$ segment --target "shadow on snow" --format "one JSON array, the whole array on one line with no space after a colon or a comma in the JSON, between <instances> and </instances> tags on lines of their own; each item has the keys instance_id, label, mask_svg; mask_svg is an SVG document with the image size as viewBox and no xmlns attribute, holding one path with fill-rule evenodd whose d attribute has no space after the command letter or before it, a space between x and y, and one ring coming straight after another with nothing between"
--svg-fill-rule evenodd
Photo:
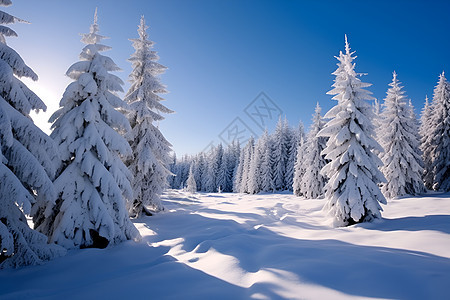
<instances>
[{"instance_id":1,"label":"shadow on snow","mask_svg":"<svg viewBox=\"0 0 450 300\"><path fill-rule=\"evenodd\" d=\"M332 289L349 295L384 298L443 298L442 291L450 292L450 273L450 259L422 252L382 247L362 246L335 240L303 240L282 236L264 227L255 228L253 224L268 221L257 214L225 212L195 205L200 212L229 215L229 213L248 220L244 225L232 220L210 218L194 213L178 214L172 218L166 214L155 220L149 219L147 225L158 234L151 237L152 242L179 238L183 238L182 249L193 254L205 253L212 249L223 254L232 256L239 261L239 265L246 273L254 273L260 270L277 269L295 274L299 281ZM449 216L428 216L421 218L403 218L396 220L389 220L373 226L372 230L416 230L429 229L449 232L442 223L449 223ZM247 293L261 293L272 299L280 297L277 291L281 288L269 282L257 282L248 289ZM408 226L418 222L417 229ZM197 257L192 262L198 261Z\"/></svg>"}]
</instances>

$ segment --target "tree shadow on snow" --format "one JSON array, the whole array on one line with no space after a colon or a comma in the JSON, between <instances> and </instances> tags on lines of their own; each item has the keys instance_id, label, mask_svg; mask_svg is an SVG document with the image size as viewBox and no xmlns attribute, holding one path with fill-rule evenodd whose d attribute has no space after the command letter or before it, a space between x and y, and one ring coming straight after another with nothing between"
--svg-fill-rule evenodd
<instances>
[{"instance_id":1,"label":"tree shadow on snow","mask_svg":"<svg viewBox=\"0 0 450 300\"><path fill-rule=\"evenodd\" d=\"M239 261L239 266L248 274L260 271L281 270L291 273L300 282L324 287L350 295L365 297L407 299L445 298L450 292L450 272L450 259L423 252L372 246L362 246L336 240L303 240L283 236L263 227L254 227L231 220L216 219L194 214L183 214L168 218L160 218L157 223L149 222L148 226L158 234L151 239L169 239L183 238L182 249L200 257L211 249L226 255L232 256ZM272 299L281 298L279 286L273 282L258 281L245 291L247 296L259 293ZM432 217L436 222L449 220ZM411 220L406 220L403 225L406 229ZM402 220L393 225L402 225ZM300 287L298 298L302 298ZM197 257L192 263L198 262Z\"/></svg>"},{"instance_id":2,"label":"tree shadow on snow","mask_svg":"<svg viewBox=\"0 0 450 300\"><path fill-rule=\"evenodd\" d=\"M149 248L144 242L139 244L129 241L115 247L104 249L91 249L80 251L70 251L67 257L49 262L41 266L34 266L17 269L1 270L0 275L0 299L46 299L50 300L69 299L208 299L211 295L215 295L214 299L243 299L242 295L245 294L245 289L209 275L202 271L181 263L174 258L166 254L170 247L163 246Z\"/></svg>"}]
</instances>

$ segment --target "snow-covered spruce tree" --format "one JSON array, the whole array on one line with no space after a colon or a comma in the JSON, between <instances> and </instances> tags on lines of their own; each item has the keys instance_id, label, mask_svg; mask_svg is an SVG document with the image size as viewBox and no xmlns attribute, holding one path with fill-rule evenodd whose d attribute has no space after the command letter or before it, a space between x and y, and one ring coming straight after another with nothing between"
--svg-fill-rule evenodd
<instances>
[{"instance_id":1,"label":"snow-covered spruce tree","mask_svg":"<svg viewBox=\"0 0 450 300\"><path fill-rule=\"evenodd\" d=\"M382 106L380 102L375 98L372 106L373 112L373 119L372 121L375 129L375 137L378 142L380 139L379 137L383 129L383 125L381 120ZM376 153L380 158L381 152L374 150L375 155Z\"/></svg>"},{"instance_id":2,"label":"snow-covered spruce tree","mask_svg":"<svg viewBox=\"0 0 450 300\"><path fill-rule=\"evenodd\" d=\"M287 118L285 117L284 123L285 141L287 156L285 164L286 165L285 176L285 190L289 190L292 191L294 171L295 167L295 162L297 150L298 136L296 131L294 128L290 127Z\"/></svg>"},{"instance_id":3,"label":"snow-covered spruce tree","mask_svg":"<svg viewBox=\"0 0 450 300\"><path fill-rule=\"evenodd\" d=\"M168 181L169 187L173 189L175 188L174 185L175 177L176 172L175 171L177 159L176 158L176 154L174 151L170 156L170 160L169 169L171 173L168 177Z\"/></svg>"},{"instance_id":4,"label":"snow-covered spruce tree","mask_svg":"<svg viewBox=\"0 0 450 300\"><path fill-rule=\"evenodd\" d=\"M244 163L244 159L246 151L246 149L245 147L240 150L240 153L239 158L234 176L233 183L233 192L238 193L240 192L241 188L242 179L243 175Z\"/></svg>"},{"instance_id":5,"label":"snow-covered spruce tree","mask_svg":"<svg viewBox=\"0 0 450 300\"><path fill-rule=\"evenodd\" d=\"M413 133L417 142L413 145L412 146L414 147L413 151L420 154L420 156L422 155L422 151L420 149L421 142L420 125L420 121L417 116L415 112L415 109L412 103L411 99L408 100L407 110L408 110L411 121L414 125L415 130L413 130ZM420 160L422 168L422 172L421 177L423 177L424 167L423 159L420 157ZM425 186L422 179L422 185L423 187L422 192L425 192L426 190Z\"/></svg>"},{"instance_id":6,"label":"snow-covered spruce tree","mask_svg":"<svg viewBox=\"0 0 450 300\"><path fill-rule=\"evenodd\" d=\"M131 40L136 51L129 60L133 67L130 77L131 86L124 99L131 106L127 116L132 129L128 137L133 155L124 161L133 175L132 186L134 194L133 200L129 208L129 214L133 217L138 217L142 214L150 215L163 209L160 199L161 194L168 185L167 178L170 174L169 169L171 145L162 134L155 123L165 119L160 113L174 113L160 102L164 100L159 94L167 93L166 88L161 82L159 77L167 68L158 63L159 58L156 52L151 50L154 43L149 40L144 17L142 15L138 29L139 38Z\"/></svg>"},{"instance_id":7,"label":"snow-covered spruce tree","mask_svg":"<svg viewBox=\"0 0 450 300\"><path fill-rule=\"evenodd\" d=\"M172 188L177 189L183 188L183 183L184 178L183 177L185 169L185 165L186 163L184 160L184 155L181 159L177 158L175 165L171 168L171 171L174 175L173 181Z\"/></svg>"},{"instance_id":8,"label":"snow-covered spruce tree","mask_svg":"<svg viewBox=\"0 0 450 300\"><path fill-rule=\"evenodd\" d=\"M345 54L340 51L338 69L332 74L336 76L332 90L327 93L336 96L332 98L338 101L337 105L330 109L323 118L330 120L317 135L329 138L326 147L322 153L329 162L320 172L330 179L325 187L326 193L324 197L328 200L324 208L333 216L335 225L339 226L368 221L381 217L381 207L379 203L387 203L377 184L385 181L383 174L377 169L383 164L373 152L374 148L383 151L374 138L374 131L372 123L373 110L367 100L373 99L365 88L371 85L361 81L354 69L355 65L352 61L355 59L345 38Z\"/></svg>"},{"instance_id":9,"label":"snow-covered spruce tree","mask_svg":"<svg viewBox=\"0 0 450 300\"><path fill-rule=\"evenodd\" d=\"M299 121L299 123L296 130L295 131L297 145L296 146L296 151L298 150L298 146L301 145L302 142L306 140L305 132L304 127L304 125L302 121Z\"/></svg>"},{"instance_id":10,"label":"snow-covered spruce tree","mask_svg":"<svg viewBox=\"0 0 450 300\"><path fill-rule=\"evenodd\" d=\"M203 188L202 183L204 181L203 177L206 176L206 165L205 158L203 153L199 153L196 158L195 162L194 173L194 178L196 182L197 190L202 192Z\"/></svg>"},{"instance_id":11,"label":"snow-covered spruce tree","mask_svg":"<svg viewBox=\"0 0 450 300\"><path fill-rule=\"evenodd\" d=\"M260 152L262 156L261 161L260 171L260 175L261 179L260 180L261 184L260 189L263 192L274 192L273 171L272 167L273 163L272 154L272 146L270 136L269 136L267 129L261 137L262 141L261 144L261 148Z\"/></svg>"},{"instance_id":12,"label":"snow-covered spruce tree","mask_svg":"<svg viewBox=\"0 0 450 300\"><path fill-rule=\"evenodd\" d=\"M240 185L240 189L239 192L242 193L248 193L249 189L250 168L251 161L254 153L254 147L255 141L253 137L250 137L250 138L243 150L244 150L243 163L242 177Z\"/></svg>"},{"instance_id":13,"label":"snow-covered spruce tree","mask_svg":"<svg viewBox=\"0 0 450 300\"><path fill-rule=\"evenodd\" d=\"M297 149L296 159L294 167L293 187L293 191L294 195L299 196L303 196L302 191L305 189L302 189L302 179L305 173L306 167L305 163L304 162L304 156L305 158L307 152L306 151L307 141L305 136L304 135L300 135L300 140L298 144Z\"/></svg>"},{"instance_id":14,"label":"snow-covered spruce tree","mask_svg":"<svg viewBox=\"0 0 450 300\"><path fill-rule=\"evenodd\" d=\"M308 136L308 142L306 146L306 151L303 159L303 163L305 167L305 172L301 180L300 192L306 199L315 199L323 196L324 192L324 187L327 180L320 172L321 170L327 163L324 157L321 153L326 146L326 138L317 135L324 126L324 122L321 115L321 108L317 102L317 104Z\"/></svg>"},{"instance_id":15,"label":"snow-covered spruce tree","mask_svg":"<svg viewBox=\"0 0 450 300\"><path fill-rule=\"evenodd\" d=\"M56 245L47 243L47 237L29 227L24 213L40 215L44 218L49 214L50 210L45 210L46 205L51 208L54 204L56 197L52 182L60 159L57 154L57 150L53 141L35 125L29 115L32 109L37 111L46 109L45 104L18 78L25 77L37 80L37 75L25 64L20 55L6 44L6 37L17 36L16 32L4 25L23 21L0 10L0 142L0 268L15 267L38 264L42 262L64 254L66 250ZM10 6L12 1L0 0L0 6Z\"/></svg>"},{"instance_id":16,"label":"snow-covered spruce tree","mask_svg":"<svg viewBox=\"0 0 450 300\"><path fill-rule=\"evenodd\" d=\"M188 155L184 155L179 161L178 159L173 173L175 174L174 187L176 189L183 189L185 186L188 177L190 165L191 165L191 160Z\"/></svg>"},{"instance_id":17,"label":"snow-covered spruce tree","mask_svg":"<svg viewBox=\"0 0 450 300\"><path fill-rule=\"evenodd\" d=\"M231 176L231 188L230 192L233 191L235 178L237 171L238 166L240 157L240 152L241 152L239 140L235 139L228 147L229 157L229 164Z\"/></svg>"},{"instance_id":18,"label":"snow-covered spruce tree","mask_svg":"<svg viewBox=\"0 0 450 300\"><path fill-rule=\"evenodd\" d=\"M86 44L80 55L81 61L75 63L66 71L67 76L74 80L66 89L60 102L60 109L55 112L50 119L53 131L51 136L58 145L63 162L59 175L54 182L58 197L53 215L40 224L38 228L49 233L52 241L67 248L92 247L105 247L109 244L114 244L131 239L139 239L139 233L130 220L126 207L126 199L132 199L132 189L130 183L131 174L119 157L130 155L131 151L129 144L119 133L130 129L129 123L123 114L115 109L127 106L114 92L122 90L121 86L123 82L116 76L109 73L119 69L113 61L99 52L111 49L99 43L104 37L98 34L97 10L89 34L83 34L82 42Z\"/></svg>"},{"instance_id":19,"label":"snow-covered spruce tree","mask_svg":"<svg viewBox=\"0 0 450 300\"><path fill-rule=\"evenodd\" d=\"M232 172L233 172L230 168L230 153L227 148L227 151L223 151L222 155L221 164L218 171L217 178L217 189L223 192L231 192L232 190Z\"/></svg>"},{"instance_id":20,"label":"snow-covered spruce tree","mask_svg":"<svg viewBox=\"0 0 450 300\"><path fill-rule=\"evenodd\" d=\"M264 145L267 134L267 129L262 136L258 139L255 145L254 150L250 163L250 167L248 181L248 193L253 194L259 193L261 191L262 183L262 171L261 169L262 165L262 161L264 157L265 153Z\"/></svg>"},{"instance_id":21,"label":"snow-covered spruce tree","mask_svg":"<svg viewBox=\"0 0 450 300\"><path fill-rule=\"evenodd\" d=\"M222 163L223 149L223 144L218 144L217 146L212 148L208 156L208 163L205 192L215 193L219 191L219 187L217 181L218 176L220 167Z\"/></svg>"},{"instance_id":22,"label":"snow-covered spruce tree","mask_svg":"<svg viewBox=\"0 0 450 300\"><path fill-rule=\"evenodd\" d=\"M190 193L195 193L197 190L197 186L196 181L194 175L194 166L192 163L189 171L189 175L186 184L186 190Z\"/></svg>"},{"instance_id":23,"label":"snow-covered spruce tree","mask_svg":"<svg viewBox=\"0 0 450 300\"><path fill-rule=\"evenodd\" d=\"M431 159L431 173L426 176L426 182L431 181L433 190L450 191L450 108L450 83L446 80L444 72L440 76L438 84L435 89L432 106L431 123L431 129L429 133L427 143L429 148L425 151L424 155L428 155ZM432 180L428 179L430 176Z\"/></svg>"},{"instance_id":24,"label":"snow-covered spruce tree","mask_svg":"<svg viewBox=\"0 0 450 300\"><path fill-rule=\"evenodd\" d=\"M383 130L379 132L379 139L384 151L380 156L384 165L381 169L387 181L382 187L382 192L386 198L393 198L407 194L414 195L425 191L421 176L423 172L421 154L418 149L419 143L417 136L418 129L415 117L412 113L412 108L406 98L403 88L397 78L397 74L394 71L392 81L389 86L384 104L384 109L381 115L381 122L383 125Z\"/></svg>"},{"instance_id":25,"label":"snow-covered spruce tree","mask_svg":"<svg viewBox=\"0 0 450 300\"><path fill-rule=\"evenodd\" d=\"M431 131L432 113L432 107L429 102L428 96L426 96L424 106L422 110L420 122L419 132L420 138L420 149L422 152L422 157L424 165L424 170L422 176L424 183L426 188L431 189L432 187L432 176L429 175L432 174L431 167L431 158L429 155L428 150L430 149L430 145L428 143L428 137Z\"/></svg>"},{"instance_id":26,"label":"snow-covered spruce tree","mask_svg":"<svg viewBox=\"0 0 450 300\"><path fill-rule=\"evenodd\" d=\"M285 127L280 116L276 128L272 136L273 142L273 162L274 186L275 190L281 191L286 189L286 182L285 178L286 172L286 163L288 159L288 150L286 147L286 136Z\"/></svg>"}]
</instances>

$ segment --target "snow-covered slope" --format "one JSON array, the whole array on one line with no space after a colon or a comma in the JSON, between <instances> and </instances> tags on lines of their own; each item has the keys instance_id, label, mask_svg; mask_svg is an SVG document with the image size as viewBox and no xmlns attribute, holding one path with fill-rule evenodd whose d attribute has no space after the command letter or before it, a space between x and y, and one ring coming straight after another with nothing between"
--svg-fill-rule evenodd
<instances>
[{"instance_id":1,"label":"snow-covered slope","mask_svg":"<svg viewBox=\"0 0 450 300\"><path fill-rule=\"evenodd\" d=\"M70 250L67 256L42 265L13 270L0 270L0 299L278 299L343 299L366 298L415 299L445 299L450 293L450 194L438 194L387 201L381 222L332 229L321 210L325 200L307 200L287 194L246 195L240 194L190 194L172 190L162 197L167 211L151 217L142 218L135 222L143 238L142 243L126 242L118 246L105 249Z\"/></svg>"}]
</instances>

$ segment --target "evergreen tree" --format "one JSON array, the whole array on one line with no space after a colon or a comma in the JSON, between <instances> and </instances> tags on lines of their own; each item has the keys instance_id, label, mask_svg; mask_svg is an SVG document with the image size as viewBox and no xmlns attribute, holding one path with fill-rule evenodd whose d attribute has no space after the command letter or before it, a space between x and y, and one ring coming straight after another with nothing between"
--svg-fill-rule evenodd
<instances>
[{"instance_id":1,"label":"evergreen tree","mask_svg":"<svg viewBox=\"0 0 450 300\"><path fill-rule=\"evenodd\" d=\"M273 172L272 165L273 167L272 150L272 146L270 136L266 130L262 136L261 149L260 151L261 155L261 162L260 171L261 183L260 190L264 192L272 192L276 189L274 187L273 176Z\"/></svg>"},{"instance_id":2,"label":"evergreen tree","mask_svg":"<svg viewBox=\"0 0 450 300\"><path fill-rule=\"evenodd\" d=\"M297 150L296 161L294 167L293 187L293 191L294 195L298 196L302 196L303 194L304 188L302 188L302 179L305 173L306 169L306 165L304 162L304 157L306 156L307 150L306 152L307 141L304 135L300 135L300 142L298 143Z\"/></svg>"},{"instance_id":3,"label":"evergreen tree","mask_svg":"<svg viewBox=\"0 0 450 300\"><path fill-rule=\"evenodd\" d=\"M194 168L193 164L192 164L189 171L189 175L187 181L186 190L190 193L194 193L197 191L197 187L196 182L194 175Z\"/></svg>"},{"instance_id":4,"label":"evergreen tree","mask_svg":"<svg viewBox=\"0 0 450 300\"><path fill-rule=\"evenodd\" d=\"M280 117L275 130L272 137L273 141L273 156L274 188L280 192L286 188L286 182L285 178L286 172L286 163L288 156L286 145L286 137L285 128L282 121L281 117Z\"/></svg>"},{"instance_id":5,"label":"evergreen tree","mask_svg":"<svg viewBox=\"0 0 450 300\"><path fill-rule=\"evenodd\" d=\"M432 187L433 179L430 175L432 174L431 163L431 158L429 155L428 151L430 148L428 141L428 137L431 131L432 113L432 107L429 102L427 95L425 99L425 104L422 111L420 122L419 132L420 136L420 149L422 152L422 157L424 165L423 179L425 184L426 188L431 189Z\"/></svg>"},{"instance_id":6,"label":"evergreen tree","mask_svg":"<svg viewBox=\"0 0 450 300\"><path fill-rule=\"evenodd\" d=\"M98 34L97 13L96 11L89 33L83 35L82 42L86 44L80 55L81 61L75 63L67 71L67 76L74 80L66 89L60 102L60 108L51 117L53 131L51 137L56 141L63 161L63 165L54 183L58 196L54 213L43 221L37 228L49 233L51 240L67 248L88 247L105 247L126 240L139 238L139 233L129 219L126 207L126 199L131 199L133 194L130 182L131 174L119 157L131 155L130 146L120 134L130 129L129 123L123 114L116 110L127 106L114 92L122 90L122 80L109 72L120 70L109 57L101 55L100 52L111 48L98 43L105 38Z\"/></svg>"},{"instance_id":7,"label":"evergreen tree","mask_svg":"<svg viewBox=\"0 0 450 300\"><path fill-rule=\"evenodd\" d=\"M231 190L229 191L233 191L234 187L234 182L237 171L238 166L240 157L240 152L241 152L239 140L233 140L233 142L229 145L228 149L229 155L229 165L231 176Z\"/></svg>"},{"instance_id":8,"label":"evergreen tree","mask_svg":"<svg viewBox=\"0 0 450 300\"><path fill-rule=\"evenodd\" d=\"M25 77L37 80L37 75L25 64L20 55L6 44L6 37L17 36L16 32L4 25L23 21L0 10L0 13L0 107L0 268L39 264L43 261L65 254L65 250L55 245L48 245L46 236L29 228L24 212L30 214L32 204L34 219L41 219L47 217L50 212L56 198L56 194L52 182L60 160L54 142L35 125L29 115L32 109L37 111L47 109L42 100L29 89L19 78ZM11 1L1 0L0 6L11 6Z\"/></svg>"},{"instance_id":9,"label":"evergreen tree","mask_svg":"<svg viewBox=\"0 0 450 300\"><path fill-rule=\"evenodd\" d=\"M253 194L259 193L261 191L262 181L261 171L263 157L265 153L264 150L265 137L268 135L266 130L263 135L257 140L252 157L251 157L249 174L248 181L248 193Z\"/></svg>"},{"instance_id":10,"label":"evergreen tree","mask_svg":"<svg viewBox=\"0 0 450 300\"><path fill-rule=\"evenodd\" d=\"M373 107L374 116L373 114L373 123L375 130L375 136L377 141L379 141L381 132L380 132L383 128L382 120L381 119L382 107L379 101L375 97ZM382 152L377 151L379 150L374 149L374 153L378 155L380 157Z\"/></svg>"},{"instance_id":11,"label":"evergreen tree","mask_svg":"<svg viewBox=\"0 0 450 300\"><path fill-rule=\"evenodd\" d=\"M375 218L380 218L382 209L379 203L387 203L378 186L385 179L378 168L382 164L379 158L373 153L374 149L382 150L378 143L374 140L374 131L372 123L373 115L373 110L365 100L373 99L365 88L371 85L361 81L354 69L354 52L351 52L346 38L345 54L340 51L338 69L333 73L336 77L333 88L328 94L336 95L332 98L338 101L337 105L330 109L324 117L330 120L317 135L329 138L327 145L322 154L330 161L322 170L322 174L330 179L325 187L327 200L326 208L334 218L335 225L348 225L360 222L369 221Z\"/></svg>"},{"instance_id":12,"label":"evergreen tree","mask_svg":"<svg viewBox=\"0 0 450 300\"><path fill-rule=\"evenodd\" d=\"M176 161L175 162L171 168L171 172L175 175L173 175L172 186L173 189L178 189L180 188L181 172L181 163L180 159L175 157Z\"/></svg>"},{"instance_id":13,"label":"evergreen tree","mask_svg":"<svg viewBox=\"0 0 450 300\"><path fill-rule=\"evenodd\" d=\"M189 156L188 155L184 155L179 165L178 176L178 189L182 189L187 186L186 185L187 180L191 163L191 160Z\"/></svg>"},{"instance_id":14,"label":"evergreen tree","mask_svg":"<svg viewBox=\"0 0 450 300\"><path fill-rule=\"evenodd\" d=\"M218 180L218 176L220 167L222 163L223 149L222 143L217 146L212 148L208 157L209 158L206 182L206 192L214 193L219 191Z\"/></svg>"},{"instance_id":15,"label":"evergreen tree","mask_svg":"<svg viewBox=\"0 0 450 300\"><path fill-rule=\"evenodd\" d=\"M293 191L293 182L295 166L295 162L297 153L298 140L299 136L297 132L292 128L291 128L288 123L285 119L285 131L288 137L286 141L287 142L286 146L287 152L286 171L285 178L285 188L288 190Z\"/></svg>"},{"instance_id":16,"label":"evergreen tree","mask_svg":"<svg viewBox=\"0 0 450 300\"><path fill-rule=\"evenodd\" d=\"M200 153L197 157L195 162L194 173L194 178L196 182L196 186L198 191L203 191L202 181L203 182L204 181L204 177L206 177L206 163L205 158L203 153Z\"/></svg>"},{"instance_id":17,"label":"evergreen tree","mask_svg":"<svg viewBox=\"0 0 450 300\"><path fill-rule=\"evenodd\" d=\"M241 184L240 185L240 193L248 193L249 191L250 166L254 151L254 139L255 138L251 137L244 148L243 167Z\"/></svg>"},{"instance_id":18,"label":"evergreen tree","mask_svg":"<svg viewBox=\"0 0 450 300\"><path fill-rule=\"evenodd\" d=\"M231 153L227 151L223 151L222 155L221 164L219 168L217 179L217 189L223 192L231 192L232 190L232 171L230 168L230 160Z\"/></svg>"},{"instance_id":19,"label":"evergreen tree","mask_svg":"<svg viewBox=\"0 0 450 300\"><path fill-rule=\"evenodd\" d=\"M450 108L450 83L446 80L444 72L440 76L438 84L434 91L431 120L431 129L427 141L429 148L425 151L424 155L428 155L431 159L431 173L426 175L426 182L432 182L432 188L435 190L450 191Z\"/></svg>"},{"instance_id":20,"label":"evergreen tree","mask_svg":"<svg viewBox=\"0 0 450 300\"><path fill-rule=\"evenodd\" d=\"M163 209L160 199L161 194L168 184L167 178L170 174L169 169L171 145L164 137L155 123L164 119L160 113L174 113L160 102L165 100L157 94L167 93L166 88L160 81L159 75L163 73L167 68L157 62L159 58L155 51L151 50L154 43L149 40L144 17L142 15L138 29L139 38L132 40L135 52L129 60L133 67L130 77L131 86L125 97L125 101L131 106L127 116L132 129L128 136L133 155L125 163L133 175L132 186L134 194L133 200L129 208L130 215L137 218L142 214L150 215L155 211L159 211Z\"/></svg>"},{"instance_id":21,"label":"evergreen tree","mask_svg":"<svg viewBox=\"0 0 450 300\"><path fill-rule=\"evenodd\" d=\"M324 126L324 122L320 114L321 112L321 108L318 103L317 104L313 118L311 128L309 132L305 155L303 158L303 162L305 166L305 172L301 180L300 192L306 199L314 199L323 196L324 191L323 189L327 181L320 172L321 170L327 163L324 157L321 153L326 146L326 138L317 135Z\"/></svg>"},{"instance_id":22,"label":"evergreen tree","mask_svg":"<svg viewBox=\"0 0 450 300\"><path fill-rule=\"evenodd\" d=\"M241 188L242 179L243 177L244 161L246 150L245 146L244 148L242 148L240 152L239 159L236 169L233 182L233 192L238 193L240 192Z\"/></svg>"},{"instance_id":23,"label":"evergreen tree","mask_svg":"<svg viewBox=\"0 0 450 300\"><path fill-rule=\"evenodd\" d=\"M408 194L413 195L424 192L424 188L421 177L423 170L422 165L422 161L418 147L419 146L417 122L412 108L407 100L401 85L397 78L397 74L393 72L393 79L385 99L385 108L381 116L381 120L384 125L379 137L384 151L380 156L384 165L381 169L387 181L381 189L386 198L392 198Z\"/></svg>"},{"instance_id":24,"label":"evergreen tree","mask_svg":"<svg viewBox=\"0 0 450 300\"><path fill-rule=\"evenodd\" d=\"M175 170L177 166L176 165L177 160L176 158L176 154L174 151L171 156L171 161L169 165L169 169L171 173L168 177L168 183L170 188L174 189L175 187L175 177L176 172Z\"/></svg>"}]
</instances>

